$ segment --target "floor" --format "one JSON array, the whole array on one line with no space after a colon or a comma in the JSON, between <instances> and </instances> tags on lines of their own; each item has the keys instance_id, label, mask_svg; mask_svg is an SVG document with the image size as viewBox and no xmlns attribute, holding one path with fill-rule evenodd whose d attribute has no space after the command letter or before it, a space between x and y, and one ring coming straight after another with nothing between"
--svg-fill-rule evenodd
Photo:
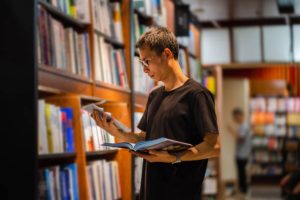
<instances>
[{"instance_id":1,"label":"floor","mask_svg":"<svg viewBox=\"0 0 300 200\"><path fill-rule=\"evenodd\" d=\"M280 187L272 186L251 186L249 189L248 193L246 195L238 194L233 195L229 195L223 200L283 200L283 198L281 198L281 191Z\"/></svg>"}]
</instances>

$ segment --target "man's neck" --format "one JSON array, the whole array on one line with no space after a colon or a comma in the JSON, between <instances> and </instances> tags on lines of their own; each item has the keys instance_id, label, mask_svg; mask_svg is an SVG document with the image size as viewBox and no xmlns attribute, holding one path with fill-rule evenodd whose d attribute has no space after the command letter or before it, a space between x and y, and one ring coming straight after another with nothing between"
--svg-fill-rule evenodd
<instances>
[{"instance_id":1,"label":"man's neck","mask_svg":"<svg viewBox=\"0 0 300 200\"><path fill-rule=\"evenodd\" d=\"M165 90L168 91L174 90L175 89L183 85L188 79L188 77L184 75L182 71L178 62L174 62L174 64L171 68L170 66L170 71L168 72L168 76L163 81L165 86Z\"/></svg>"}]
</instances>

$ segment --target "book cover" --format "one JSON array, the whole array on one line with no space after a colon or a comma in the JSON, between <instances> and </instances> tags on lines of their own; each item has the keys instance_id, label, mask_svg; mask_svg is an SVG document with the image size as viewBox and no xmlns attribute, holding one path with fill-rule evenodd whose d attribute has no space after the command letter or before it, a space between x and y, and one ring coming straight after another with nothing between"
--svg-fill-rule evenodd
<instances>
[{"instance_id":1,"label":"book cover","mask_svg":"<svg viewBox=\"0 0 300 200\"><path fill-rule=\"evenodd\" d=\"M180 151L185 150L193 146L193 145L186 143L170 139L162 137L161 138L155 139L154 140L142 141L134 144L134 143L123 142L121 143L104 143L103 146L113 147L120 148L124 148L129 149L133 151L139 151L158 150L165 150L171 152L176 152Z\"/></svg>"},{"instance_id":2,"label":"book cover","mask_svg":"<svg viewBox=\"0 0 300 200\"><path fill-rule=\"evenodd\" d=\"M111 117L111 113L107 112L106 111L107 116L107 120L109 120L107 121L114 120L112 121L113 123L120 131L125 132L131 132L131 129L130 129L122 123L116 119L114 119ZM101 118L102 118L104 111L104 109L100 107L99 107L93 103L94 104L89 104L82 107L82 109L83 109L90 113L94 110L97 110L98 111Z\"/></svg>"}]
</instances>

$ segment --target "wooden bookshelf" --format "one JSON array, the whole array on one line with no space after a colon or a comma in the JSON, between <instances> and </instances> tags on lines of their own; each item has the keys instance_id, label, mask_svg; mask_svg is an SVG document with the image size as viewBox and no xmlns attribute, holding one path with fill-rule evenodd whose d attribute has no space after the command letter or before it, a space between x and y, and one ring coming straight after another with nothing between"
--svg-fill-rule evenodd
<instances>
[{"instance_id":1,"label":"wooden bookshelf","mask_svg":"<svg viewBox=\"0 0 300 200\"><path fill-rule=\"evenodd\" d=\"M100 150L102 151L86 152L86 157L87 161L98 160L100 159L113 160L118 152L118 150Z\"/></svg>"},{"instance_id":2,"label":"wooden bookshelf","mask_svg":"<svg viewBox=\"0 0 300 200\"><path fill-rule=\"evenodd\" d=\"M95 33L100 36L104 37L105 41L106 42L112 44L115 49L123 49L125 48L125 44L121 42L120 42L114 38L105 34L98 30L94 30Z\"/></svg>"},{"instance_id":3,"label":"wooden bookshelf","mask_svg":"<svg viewBox=\"0 0 300 200\"><path fill-rule=\"evenodd\" d=\"M78 75L68 73L68 72L51 67L45 66L40 66L38 70L38 82L39 86L51 88L65 92L87 95L88 95L92 96L93 86L92 81L86 78L78 76Z\"/></svg>"},{"instance_id":4,"label":"wooden bookshelf","mask_svg":"<svg viewBox=\"0 0 300 200\"><path fill-rule=\"evenodd\" d=\"M152 26L154 22L153 19L153 17L145 14L146 13L143 13L136 9L134 9L134 13L138 15L139 21L140 23L145 25L148 26Z\"/></svg>"},{"instance_id":5,"label":"wooden bookshelf","mask_svg":"<svg viewBox=\"0 0 300 200\"><path fill-rule=\"evenodd\" d=\"M39 155L38 157L39 167L42 167L51 166L64 164L71 163L75 162L76 157L76 153L54 153L52 154Z\"/></svg>"},{"instance_id":6,"label":"wooden bookshelf","mask_svg":"<svg viewBox=\"0 0 300 200\"><path fill-rule=\"evenodd\" d=\"M44 0L38 0L38 3L45 7L48 11L50 13L64 24L68 26L77 27L75 28L82 29L86 29L89 24L90 23L86 23L78 19L74 18L74 17L64 13L54 6L48 3Z\"/></svg>"}]
</instances>

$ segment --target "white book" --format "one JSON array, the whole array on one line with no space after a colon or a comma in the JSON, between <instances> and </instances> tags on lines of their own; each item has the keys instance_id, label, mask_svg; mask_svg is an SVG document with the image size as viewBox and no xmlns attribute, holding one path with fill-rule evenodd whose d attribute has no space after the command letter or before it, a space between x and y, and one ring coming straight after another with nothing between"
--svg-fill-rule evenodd
<instances>
[{"instance_id":1,"label":"white book","mask_svg":"<svg viewBox=\"0 0 300 200\"><path fill-rule=\"evenodd\" d=\"M91 165L87 165L86 168L87 179L88 193L88 199L91 200L95 200L94 191L94 186L92 178L93 178L92 173L92 167Z\"/></svg>"},{"instance_id":2,"label":"white book","mask_svg":"<svg viewBox=\"0 0 300 200\"><path fill-rule=\"evenodd\" d=\"M96 130L98 138L99 148L99 150L103 150L103 148L102 144L104 143L102 138L101 129L99 126L96 126Z\"/></svg>"},{"instance_id":3,"label":"white book","mask_svg":"<svg viewBox=\"0 0 300 200\"><path fill-rule=\"evenodd\" d=\"M52 134L53 151L53 153L58 153L60 148L59 146L60 144L59 140L59 136L58 119L58 115L57 110L55 105L50 105L50 127Z\"/></svg>"},{"instance_id":4,"label":"white book","mask_svg":"<svg viewBox=\"0 0 300 200\"><path fill-rule=\"evenodd\" d=\"M106 162L105 160L101 160L97 162L99 162L99 167L101 187L102 194L101 198L104 200L105 199L107 199L106 190L107 184L106 186L107 182L105 180L105 166L104 166Z\"/></svg>"},{"instance_id":5,"label":"white book","mask_svg":"<svg viewBox=\"0 0 300 200\"><path fill-rule=\"evenodd\" d=\"M92 141L92 136L90 124L89 119L90 118L89 114L85 111L82 110L81 117L82 123L82 127L84 135L85 141L85 150L87 151L91 151L90 147L91 139Z\"/></svg>"},{"instance_id":6,"label":"white book","mask_svg":"<svg viewBox=\"0 0 300 200\"><path fill-rule=\"evenodd\" d=\"M102 63L101 59L100 50L99 42L97 34L94 34L94 55L95 71L95 78L97 81L101 81L103 80L102 77L101 63Z\"/></svg>"},{"instance_id":7,"label":"white book","mask_svg":"<svg viewBox=\"0 0 300 200\"><path fill-rule=\"evenodd\" d=\"M69 60L71 71L74 74L76 74L76 69L75 58L74 43L74 30L71 28L67 28L67 31L69 36L68 36L70 47L70 62Z\"/></svg>"},{"instance_id":8,"label":"white book","mask_svg":"<svg viewBox=\"0 0 300 200\"><path fill-rule=\"evenodd\" d=\"M38 148L39 154L45 154L49 153L48 149L48 145L47 130L46 125L45 104L45 100L42 100L42 99L38 101L38 139L39 143L38 144Z\"/></svg>"},{"instance_id":9,"label":"white book","mask_svg":"<svg viewBox=\"0 0 300 200\"><path fill-rule=\"evenodd\" d=\"M116 199L121 199L122 197L121 191L120 178L119 173L118 162L114 161L112 161L112 162L114 169L116 181L117 193Z\"/></svg>"},{"instance_id":10,"label":"white book","mask_svg":"<svg viewBox=\"0 0 300 200\"><path fill-rule=\"evenodd\" d=\"M69 181L70 188L67 188L70 190L68 191L70 195L70 200L74 200L75 199L74 195L74 191L73 187L74 181L73 181L74 179L73 174L71 169L67 168L65 170L67 171L69 178L68 182Z\"/></svg>"},{"instance_id":11,"label":"white book","mask_svg":"<svg viewBox=\"0 0 300 200\"><path fill-rule=\"evenodd\" d=\"M60 36L60 22L52 18L51 20L52 20L53 35L54 39L54 46L55 58L56 62L55 64L57 68L62 69L62 61L61 52L61 48L60 43L61 45Z\"/></svg>"},{"instance_id":12,"label":"white book","mask_svg":"<svg viewBox=\"0 0 300 200\"><path fill-rule=\"evenodd\" d=\"M118 2L113 2L115 3L111 3L112 10L114 18L114 26L116 37L119 40L117 41L123 42L122 21L121 12L120 3Z\"/></svg>"},{"instance_id":13,"label":"white book","mask_svg":"<svg viewBox=\"0 0 300 200\"><path fill-rule=\"evenodd\" d=\"M104 70L105 78L105 82L110 83L112 83L111 74L111 68L112 68L110 60L110 56L111 48L110 44L106 43L103 39L102 41L104 52L105 61Z\"/></svg>"},{"instance_id":14,"label":"white book","mask_svg":"<svg viewBox=\"0 0 300 200\"><path fill-rule=\"evenodd\" d=\"M78 53L77 57L78 55L79 65L79 75L84 76L85 76L85 72L84 68L85 70L84 63L84 56L83 45L84 43L83 36L82 34L78 34Z\"/></svg>"},{"instance_id":15,"label":"white book","mask_svg":"<svg viewBox=\"0 0 300 200\"><path fill-rule=\"evenodd\" d=\"M55 188L56 200L61 200L61 194L60 179L60 170L59 166L55 166L54 169L54 180Z\"/></svg>"},{"instance_id":16,"label":"white book","mask_svg":"<svg viewBox=\"0 0 300 200\"><path fill-rule=\"evenodd\" d=\"M105 82L106 81L105 78L105 67L104 67L106 63L105 51L103 42L104 42L102 37L98 37L98 43L99 51L100 63L99 67L100 65L101 77L101 81Z\"/></svg>"},{"instance_id":17,"label":"white book","mask_svg":"<svg viewBox=\"0 0 300 200\"><path fill-rule=\"evenodd\" d=\"M96 121L91 117L89 117L90 123L92 134L93 142L94 146L94 150L96 150L96 151L100 149L100 146L97 132L97 128L96 128L97 126Z\"/></svg>"},{"instance_id":18,"label":"white book","mask_svg":"<svg viewBox=\"0 0 300 200\"><path fill-rule=\"evenodd\" d=\"M93 178L92 176L94 188L95 190L95 194L96 200L98 200L102 199L101 196L101 186L100 179L99 166L96 161L91 164L93 172Z\"/></svg>"},{"instance_id":19,"label":"white book","mask_svg":"<svg viewBox=\"0 0 300 200\"><path fill-rule=\"evenodd\" d=\"M54 189L55 191L54 184L54 175L52 170L49 170L49 175L50 187L50 191L48 192L50 192L52 197L55 197L55 193Z\"/></svg>"},{"instance_id":20,"label":"white book","mask_svg":"<svg viewBox=\"0 0 300 200\"><path fill-rule=\"evenodd\" d=\"M111 184L110 189L111 189L112 199L117 199L117 191L116 176L114 167L111 161L109 162L108 163L109 171L109 175L111 180Z\"/></svg>"},{"instance_id":21,"label":"white book","mask_svg":"<svg viewBox=\"0 0 300 200\"><path fill-rule=\"evenodd\" d=\"M104 162L103 165L104 176L105 188L105 199L113 199L112 195L111 180L109 170L109 164L106 162Z\"/></svg>"},{"instance_id":22,"label":"white book","mask_svg":"<svg viewBox=\"0 0 300 200\"><path fill-rule=\"evenodd\" d=\"M82 21L86 23L90 23L91 19L90 18L90 8L89 10L90 1L88 0L77 0L76 3L77 12L78 18Z\"/></svg>"}]
</instances>

